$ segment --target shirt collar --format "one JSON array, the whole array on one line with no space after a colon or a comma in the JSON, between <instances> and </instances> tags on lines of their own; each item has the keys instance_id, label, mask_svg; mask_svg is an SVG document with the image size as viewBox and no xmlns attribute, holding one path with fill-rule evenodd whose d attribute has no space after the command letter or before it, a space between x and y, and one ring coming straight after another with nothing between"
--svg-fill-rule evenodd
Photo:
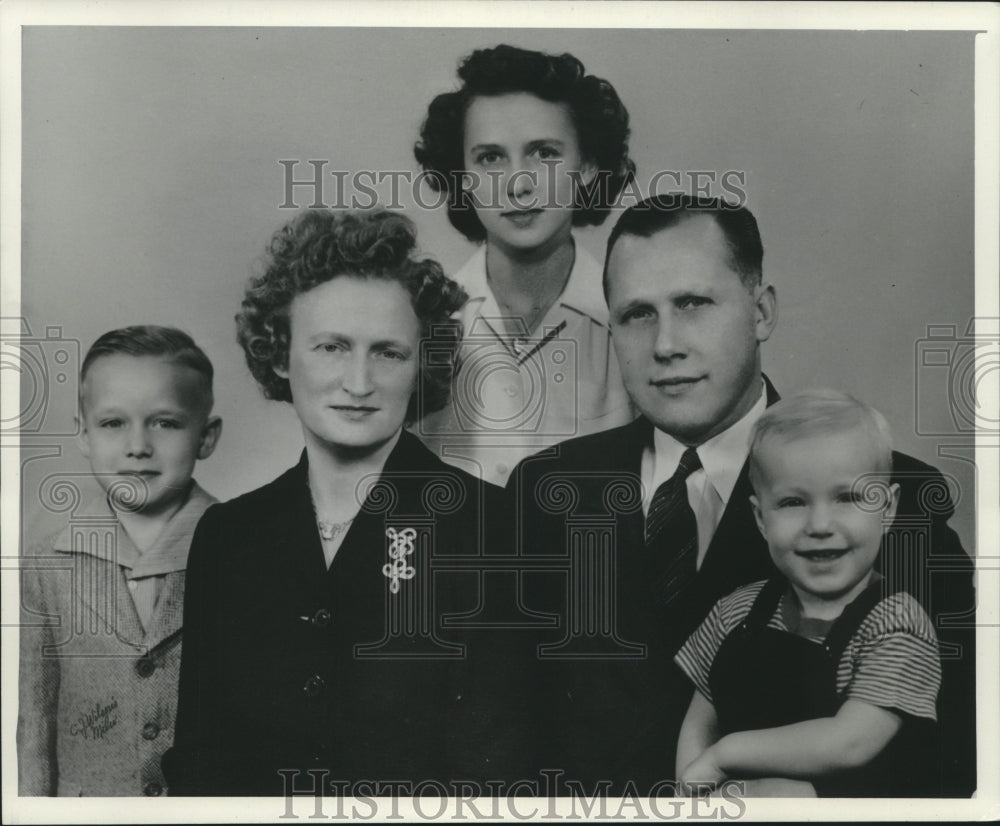
<instances>
[{"instance_id":1,"label":"shirt collar","mask_svg":"<svg viewBox=\"0 0 1000 826\"><path fill-rule=\"evenodd\" d=\"M610 318L602 287L602 266L577 242L575 242L575 254L574 265L564 290L559 299L559 303L588 316L595 321L606 326Z\"/></svg>"},{"instance_id":2,"label":"shirt collar","mask_svg":"<svg viewBox=\"0 0 1000 826\"><path fill-rule=\"evenodd\" d=\"M575 254L574 263L565 287L554 306L560 306L589 317L599 324L607 326L609 315L602 288L602 267L574 238ZM497 318L502 315L488 284L486 266L486 244L479 247L471 258L454 276L468 294L470 306L474 302L478 304L476 315L483 318Z\"/></svg>"},{"instance_id":3,"label":"shirt collar","mask_svg":"<svg viewBox=\"0 0 1000 826\"><path fill-rule=\"evenodd\" d=\"M130 570L129 578L159 575L185 570L194 529L205 510L217 501L192 480L192 487L186 501L168 522L152 547L141 553L120 524L103 491L94 492L75 508L69 524L56 538L53 544L53 550L66 553L80 553L114 562ZM116 541L112 548L105 543L86 543L81 547L74 547L74 532L85 526L99 527L103 524L108 527L115 525ZM83 519L77 520L77 515L87 514Z\"/></svg>"},{"instance_id":4,"label":"shirt collar","mask_svg":"<svg viewBox=\"0 0 1000 826\"><path fill-rule=\"evenodd\" d=\"M754 425L766 408L767 397L762 381L760 397L744 416L728 428L697 447L697 453L707 478L725 505L728 502L749 453L749 436ZM669 479L679 463L686 446L658 428L653 428L653 434L656 468L656 479L660 478L660 468L671 470L662 479Z\"/></svg>"}]
</instances>

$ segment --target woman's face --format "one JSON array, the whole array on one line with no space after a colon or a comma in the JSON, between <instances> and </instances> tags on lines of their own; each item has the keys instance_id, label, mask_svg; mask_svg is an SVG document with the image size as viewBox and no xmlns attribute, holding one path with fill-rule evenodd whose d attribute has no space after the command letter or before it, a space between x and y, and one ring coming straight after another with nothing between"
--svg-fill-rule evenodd
<instances>
[{"instance_id":1,"label":"woman's face","mask_svg":"<svg viewBox=\"0 0 1000 826\"><path fill-rule=\"evenodd\" d=\"M339 276L295 297L290 308L290 343L287 369L274 367L276 373L290 381L293 405L302 424L307 445L318 447L378 448L396 435L403 425L409 402L417 384L419 356L420 326L406 289L396 282Z\"/></svg>"},{"instance_id":2,"label":"woman's face","mask_svg":"<svg viewBox=\"0 0 1000 826\"><path fill-rule=\"evenodd\" d=\"M584 162L568 105L543 100L529 93L520 92L497 96L473 98L466 111L463 145L465 187L472 199L477 216L486 230L488 242L522 251L557 245L569 238L577 182L590 183L596 171L593 164Z\"/></svg>"}]
</instances>

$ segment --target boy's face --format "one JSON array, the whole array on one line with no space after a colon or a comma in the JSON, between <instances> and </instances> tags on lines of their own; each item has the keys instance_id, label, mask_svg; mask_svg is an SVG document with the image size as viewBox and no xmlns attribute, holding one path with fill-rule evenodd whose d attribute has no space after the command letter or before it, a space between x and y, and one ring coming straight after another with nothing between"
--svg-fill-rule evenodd
<instances>
[{"instance_id":1,"label":"boy's face","mask_svg":"<svg viewBox=\"0 0 1000 826\"><path fill-rule=\"evenodd\" d=\"M209 417L205 396L204 378L192 368L158 357L144 356L111 355L100 358L92 364L83 383L81 398L82 412L80 447L103 488L108 491L117 481L141 479L140 495L145 502L140 508L128 507L148 515L159 514L178 504L188 487L196 460L209 457L214 448L222 426L218 417Z\"/></svg>"},{"instance_id":2,"label":"boy's face","mask_svg":"<svg viewBox=\"0 0 1000 826\"><path fill-rule=\"evenodd\" d=\"M593 164L584 162L568 105L544 100L529 93L520 92L496 96L472 98L465 115L463 143L464 166L467 172L465 182L489 242L522 251L554 246L567 238L572 224L575 184L570 172L575 172L584 183L590 183L597 172Z\"/></svg>"},{"instance_id":3,"label":"boy's face","mask_svg":"<svg viewBox=\"0 0 1000 826\"><path fill-rule=\"evenodd\" d=\"M757 495L751 498L758 526L767 541L774 564L791 582L805 606L831 602L842 608L866 587L884 534L895 515L900 487L894 483L881 492L881 502L874 502L862 495L861 477L875 473L869 445L863 434L848 431L819 437L787 440L765 439L757 455L759 476Z\"/></svg>"}]
</instances>

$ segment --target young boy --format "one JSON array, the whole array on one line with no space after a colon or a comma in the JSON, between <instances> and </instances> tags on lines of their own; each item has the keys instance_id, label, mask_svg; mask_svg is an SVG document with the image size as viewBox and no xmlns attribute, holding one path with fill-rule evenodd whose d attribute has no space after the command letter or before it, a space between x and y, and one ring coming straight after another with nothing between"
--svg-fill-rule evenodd
<instances>
[{"instance_id":1,"label":"young boy","mask_svg":"<svg viewBox=\"0 0 1000 826\"><path fill-rule=\"evenodd\" d=\"M136 326L107 332L90 348L81 367L79 444L101 489L91 499L79 498L67 528L28 552L23 567L18 729L19 787L20 795L159 795L167 792L159 760L173 739L185 570L192 534L202 513L215 501L191 479L195 461L211 456L221 432L221 419L211 414L213 369L207 357L185 333L166 327Z\"/></svg>"},{"instance_id":2,"label":"young boy","mask_svg":"<svg viewBox=\"0 0 1000 826\"><path fill-rule=\"evenodd\" d=\"M889 593L874 569L882 537L895 516L900 486L888 483L893 458L888 424L878 412L847 395L833 391L811 391L776 403L761 416L751 436L750 467L755 517L780 575L743 587L721 600L678 653L675 660L697 687L678 740L677 773L683 784L714 783L726 778L792 778L810 781L819 793L841 796L919 796L934 738L935 705L940 679L939 657L933 624L916 601L904 592Z\"/></svg>"}]
</instances>

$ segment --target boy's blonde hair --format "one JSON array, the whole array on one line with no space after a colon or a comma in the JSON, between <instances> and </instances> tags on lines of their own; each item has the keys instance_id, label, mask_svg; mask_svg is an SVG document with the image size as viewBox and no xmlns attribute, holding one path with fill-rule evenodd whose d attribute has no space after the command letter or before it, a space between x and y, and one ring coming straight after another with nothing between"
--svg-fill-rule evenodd
<instances>
[{"instance_id":1,"label":"boy's blonde hair","mask_svg":"<svg viewBox=\"0 0 1000 826\"><path fill-rule=\"evenodd\" d=\"M206 413L212 409L214 403L213 390L214 371L211 362L203 351L188 334L176 328L156 325L134 325L109 331L98 338L88 350L81 366L80 389L81 393L80 406L83 410L83 389L85 380L92 365L100 358L117 355L137 357L161 357L173 363L180 364L195 370L203 379L204 394L203 399Z\"/></svg>"},{"instance_id":2,"label":"boy's blonde hair","mask_svg":"<svg viewBox=\"0 0 1000 826\"><path fill-rule=\"evenodd\" d=\"M879 411L850 395L836 390L821 388L801 392L783 399L767 408L752 430L750 437L749 470L751 483L757 492L761 478L760 453L763 442L771 440L788 441L851 431L860 431L871 447L873 470L878 473L891 473L893 442L890 428L885 418Z\"/></svg>"}]
</instances>

